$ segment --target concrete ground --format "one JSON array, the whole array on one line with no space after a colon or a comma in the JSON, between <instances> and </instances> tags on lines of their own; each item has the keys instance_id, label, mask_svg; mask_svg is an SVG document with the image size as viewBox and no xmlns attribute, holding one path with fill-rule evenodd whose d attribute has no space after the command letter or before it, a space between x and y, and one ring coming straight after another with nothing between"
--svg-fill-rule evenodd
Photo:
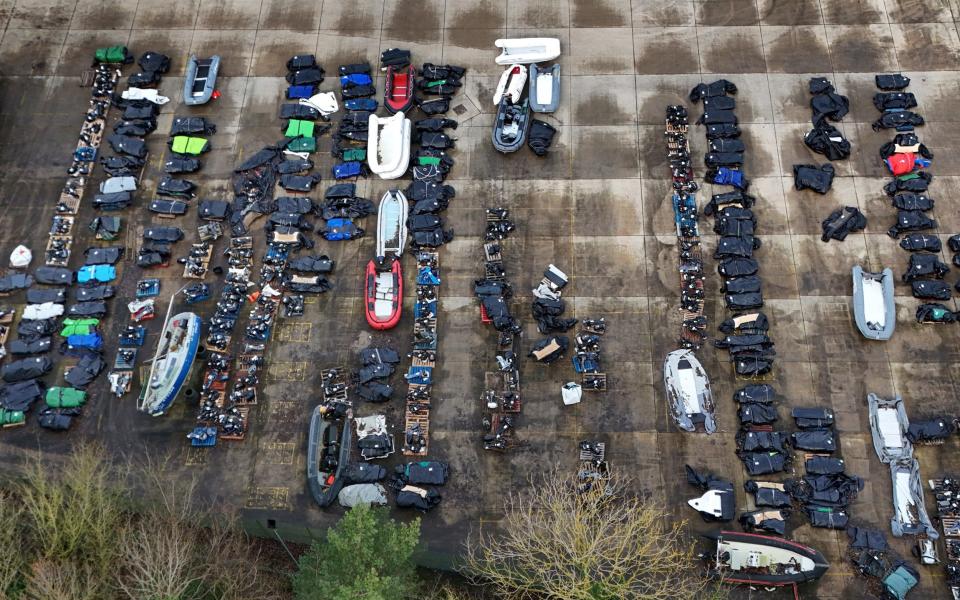
<instances>
[{"instance_id":1,"label":"concrete ground","mask_svg":"<svg viewBox=\"0 0 960 600\"><path fill-rule=\"evenodd\" d=\"M279 139L284 63L294 53L314 53L330 75L340 63L376 60L382 48L408 47L416 62L453 63L468 67L465 88L454 100L450 116L460 120L451 177L458 194L446 214L457 238L441 250L440 371L436 383L431 458L449 461L453 474L440 507L424 517L424 538L433 564L447 563L470 529L497 521L503 493L524 487L529 476L555 467L572 471L579 439L605 439L611 464L635 477L640 488L707 531L683 502L695 492L682 481L685 462L743 482L747 477L734 455L737 420L731 394L738 387L724 353L706 347L700 353L718 397L719 434L678 434L665 403L659 365L678 335L676 255L662 127L664 106L683 102L694 84L725 77L739 86L738 104L764 246L758 251L778 358L773 383L782 396L782 420L791 406L814 405L833 407L848 471L866 479L866 488L851 509L854 521L888 530L891 492L888 471L872 453L865 399L868 392L903 395L912 418L954 413L960 378L952 367L960 354L956 326L917 326L908 286L897 285L898 331L889 343L866 343L851 323L849 271L853 264L904 271L908 256L885 233L896 214L881 190L886 177L876 151L892 134L872 132L874 72L904 71L928 124L919 133L936 156L931 194L939 200L935 213L943 239L960 230L960 215L948 204L960 191L959 1L955 0L590 0L372 0L309 2L238 0L105 3L92 0L0 0L0 255L25 242L39 255L90 90L77 85L95 47L117 44L169 54L174 62L160 89L173 99L160 116L138 205L123 214L129 255L136 252L138 227L152 221L143 206L158 181L172 115L206 115L219 125L197 180L202 198L229 197L231 169L248 154ZM100 384L77 432L55 435L30 425L0 432L0 453L64 452L83 439L98 439L114 452L173 457L179 477L200 477L211 500L242 508L251 527L275 526L286 536L299 540L335 521L337 511L316 509L303 482L307 418L317 400L319 368L356 364L356 351L371 341L409 348L412 328L409 309L395 331L371 336L361 314L361 269L373 252L372 236L357 242L317 244L338 261L334 291L309 301L305 318L280 322L270 344L269 367L247 440L196 452L185 443L195 409L182 402L167 417L150 420L134 410L134 394L117 401ZM531 288L550 261L573 276L566 295L570 317L605 316L611 327L603 350L611 390L567 409L559 401L559 385L573 377L567 361L546 367L523 361L524 410L516 432L523 445L506 455L484 453L480 445L484 371L493 369L494 334L480 323L471 282L482 274L483 208L508 206L519 229L504 245L509 277L515 284L514 314L527 317ZM560 129L549 157L497 154L490 145L491 95L501 69L494 64L493 40L506 36L557 36L562 41L562 104L548 120ZM835 164L839 175L825 197L792 189L792 164L822 161L801 143L809 124L807 79L826 75L851 101L851 112L839 126L854 146L851 158ZM804 597L859 598L865 585L844 562L845 534L811 528L795 516L789 537L821 548L834 566ZM185 59L192 53L222 55L221 99L197 110L178 106ZM870 225L841 243L819 241L819 221L840 204L860 206ZM955 439L942 446L917 449L923 478L960 471ZM139 271L129 258L121 265L123 294L112 302L109 331L119 329ZM947 597L940 568L923 568L921 598ZM717 275L709 275L706 312L714 325L724 317ZM83 226L94 216L86 197L72 264L91 241ZM377 200L389 185L371 178L359 184L365 196ZM177 268L163 271L165 297L182 284ZM396 432L403 428L400 400L386 408ZM322 150L314 158L327 181L332 159ZM698 158L706 146L701 129L690 135ZM537 334L531 319L525 318L525 345ZM193 211L176 224L193 229ZM377 407L360 405L358 414L376 413ZM321 89L336 89L332 75ZM909 539L896 545L907 556Z\"/></svg>"}]
</instances>

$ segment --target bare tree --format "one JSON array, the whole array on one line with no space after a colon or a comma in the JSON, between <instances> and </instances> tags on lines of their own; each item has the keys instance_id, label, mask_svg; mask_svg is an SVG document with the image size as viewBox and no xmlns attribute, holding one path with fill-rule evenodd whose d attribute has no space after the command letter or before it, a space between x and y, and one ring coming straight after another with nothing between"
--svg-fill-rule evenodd
<instances>
[{"instance_id":1,"label":"bare tree","mask_svg":"<svg viewBox=\"0 0 960 600\"><path fill-rule=\"evenodd\" d=\"M683 523L674 521L663 508L628 492L626 479L612 472L607 487L581 491L574 476L554 471L522 492L509 494L505 501L504 518L494 530L476 532L468 538L464 574L474 584L491 590L496 598L583 600L613 599L689 599L715 596L718 592L699 564Z\"/></svg>"},{"instance_id":2,"label":"bare tree","mask_svg":"<svg viewBox=\"0 0 960 600\"><path fill-rule=\"evenodd\" d=\"M25 559L23 550L21 546L23 533L22 526L23 511L18 501L9 493L0 490L0 525L0 557L0 600L7 600L7 592L18 578L25 565Z\"/></svg>"}]
</instances>

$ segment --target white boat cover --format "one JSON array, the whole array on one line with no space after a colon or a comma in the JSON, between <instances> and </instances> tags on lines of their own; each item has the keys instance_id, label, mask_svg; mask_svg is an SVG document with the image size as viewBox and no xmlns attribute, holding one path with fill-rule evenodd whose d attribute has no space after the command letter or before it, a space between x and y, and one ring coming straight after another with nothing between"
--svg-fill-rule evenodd
<instances>
[{"instance_id":1,"label":"white boat cover","mask_svg":"<svg viewBox=\"0 0 960 600\"><path fill-rule=\"evenodd\" d=\"M129 191L135 191L137 188L137 182L135 177L129 176L122 176L120 177L111 177L107 179L100 184L100 193L107 194Z\"/></svg>"},{"instance_id":2,"label":"white boat cover","mask_svg":"<svg viewBox=\"0 0 960 600\"><path fill-rule=\"evenodd\" d=\"M378 483L371 483L369 484L358 484L347 486L341 489L338 495L338 501L340 505L348 508L363 504L378 506L383 506L387 504L387 499L384 487Z\"/></svg>"},{"instance_id":3,"label":"white boat cover","mask_svg":"<svg viewBox=\"0 0 960 600\"><path fill-rule=\"evenodd\" d=\"M374 308L374 315L381 320L387 320L393 313L393 302L395 294L395 290L393 284L393 274L391 270L384 272L378 272L376 276L376 284Z\"/></svg>"},{"instance_id":4,"label":"white boat cover","mask_svg":"<svg viewBox=\"0 0 960 600\"><path fill-rule=\"evenodd\" d=\"M309 98L303 98L299 100L300 104L314 108L325 116L335 113L340 109L334 92L321 92Z\"/></svg>"},{"instance_id":5,"label":"white boat cover","mask_svg":"<svg viewBox=\"0 0 960 600\"><path fill-rule=\"evenodd\" d=\"M393 189L386 192L381 200L378 213L378 223L376 256L381 257L386 257L388 252L398 257L402 254L407 236L407 228L408 204L405 195L399 190Z\"/></svg>"},{"instance_id":6,"label":"white boat cover","mask_svg":"<svg viewBox=\"0 0 960 600\"><path fill-rule=\"evenodd\" d=\"M939 534L931 522L927 513L919 476L919 465L917 459L909 458L904 460L892 462L890 466L893 492L894 515L891 519L891 529L894 536L899 537L905 534L912 535L926 535L932 539L937 539Z\"/></svg>"},{"instance_id":7,"label":"white boat cover","mask_svg":"<svg viewBox=\"0 0 960 600\"><path fill-rule=\"evenodd\" d=\"M562 386L561 392L563 404L568 406L576 404L580 402L582 397L582 386L574 382L568 382Z\"/></svg>"},{"instance_id":8,"label":"white boat cover","mask_svg":"<svg viewBox=\"0 0 960 600\"><path fill-rule=\"evenodd\" d=\"M64 305L52 302L47 302L39 304L31 304L26 306L22 315L22 319L33 320L44 320L50 318L61 316L64 312Z\"/></svg>"},{"instance_id":9,"label":"white boat cover","mask_svg":"<svg viewBox=\"0 0 960 600\"><path fill-rule=\"evenodd\" d=\"M405 116L402 110L389 118L383 118L371 113L368 120L368 150L367 154L368 164L372 172L384 179L395 179L401 177L408 169L410 153L411 123Z\"/></svg>"},{"instance_id":10,"label":"white boat cover","mask_svg":"<svg viewBox=\"0 0 960 600\"><path fill-rule=\"evenodd\" d=\"M11 267L16 268L24 268L28 266L32 260L32 254L30 250L23 245L18 245L11 253L9 262Z\"/></svg>"},{"instance_id":11,"label":"white boat cover","mask_svg":"<svg viewBox=\"0 0 960 600\"><path fill-rule=\"evenodd\" d=\"M874 447L880 461L884 463L890 463L912 457L912 445L905 435L910 425L901 397L897 396L892 399L884 399L872 393L867 396L870 423Z\"/></svg>"},{"instance_id":12,"label":"white boat cover","mask_svg":"<svg viewBox=\"0 0 960 600\"><path fill-rule=\"evenodd\" d=\"M506 70L502 73L493 97L493 102L494 106L499 106L501 99L505 96L509 97L509 102L516 105L521 99L522 95L527 79L527 69L524 65L514 64L508 66Z\"/></svg>"},{"instance_id":13,"label":"white boat cover","mask_svg":"<svg viewBox=\"0 0 960 600\"><path fill-rule=\"evenodd\" d=\"M714 490L708 490L702 496L688 500L688 505L701 513L710 515L717 519L721 518L723 514L722 507L723 497L730 494L730 491Z\"/></svg>"},{"instance_id":14,"label":"white boat cover","mask_svg":"<svg viewBox=\"0 0 960 600\"><path fill-rule=\"evenodd\" d=\"M358 441L359 440L371 435L377 435L387 433L386 420L385 415L371 415L373 416L354 418L354 422L356 429Z\"/></svg>"},{"instance_id":15,"label":"white boat cover","mask_svg":"<svg viewBox=\"0 0 960 600\"><path fill-rule=\"evenodd\" d=\"M497 65L526 64L549 61L560 56L560 41L556 38L515 38L513 39L499 39L495 40L495 46L501 49L501 53L495 60Z\"/></svg>"},{"instance_id":16,"label":"white boat cover","mask_svg":"<svg viewBox=\"0 0 960 600\"><path fill-rule=\"evenodd\" d=\"M873 279L868 279L863 281L864 307L864 313L868 326L872 329L877 329L882 330L885 325L886 312L883 294L883 288L881 282Z\"/></svg>"},{"instance_id":17,"label":"white boat cover","mask_svg":"<svg viewBox=\"0 0 960 600\"><path fill-rule=\"evenodd\" d=\"M122 98L130 100L146 100L158 105L162 105L169 102L169 98L159 94L158 90L154 89L148 89L132 87L122 92Z\"/></svg>"}]
</instances>

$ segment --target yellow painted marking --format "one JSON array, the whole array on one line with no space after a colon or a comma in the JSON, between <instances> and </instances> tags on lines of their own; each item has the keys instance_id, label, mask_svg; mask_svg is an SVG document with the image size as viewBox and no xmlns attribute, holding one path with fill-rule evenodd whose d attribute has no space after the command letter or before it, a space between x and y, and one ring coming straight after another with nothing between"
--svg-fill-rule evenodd
<instances>
[{"instance_id":1,"label":"yellow painted marking","mask_svg":"<svg viewBox=\"0 0 960 600\"><path fill-rule=\"evenodd\" d=\"M306 343L310 341L312 330L312 323L308 322L284 322L277 326L279 342L287 342Z\"/></svg>"},{"instance_id":2,"label":"yellow painted marking","mask_svg":"<svg viewBox=\"0 0 960 600\"><path fill-rule=\"evenodd\" d=\"M260 487L258 486L251 489L244 506L249 509L258 509L289 510L289 487Z\"/></svg>"},{"instance_id":3,"label":"yellow painted marking","mask_svg":"<svg viewBox=\"0 0 960 600\"><path fill-rule=\"evenodd\" d=\"M274 381L304 381L307 367L307 361L273 361L268 367L268 374Z\"/></svg>"},{"instance_id":4,"label":"yellow painted marking","mask_svg":"<svg viewBox=\"0 0 960 600\"><path fill-rule=\"evenodd\" d=\"M296 449L296 444L289 442L263 442L260 448L261 452L260 456L265 464L290 465L294 464Z\"/></svg>"}]
</instances>

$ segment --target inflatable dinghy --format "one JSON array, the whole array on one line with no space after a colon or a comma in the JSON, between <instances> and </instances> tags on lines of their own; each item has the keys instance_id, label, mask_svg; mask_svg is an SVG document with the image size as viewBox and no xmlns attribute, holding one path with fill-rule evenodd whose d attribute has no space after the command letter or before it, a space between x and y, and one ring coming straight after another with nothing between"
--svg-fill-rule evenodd
<instances>
[{"instance_id":1,"label":"inflatable dinghy","mask_svg":"<svg viewBox=\"0 0 960 600\"><path fill-rule=\"evenodd\" d=\"M525 141L531 124L529 102L525 100L520 104L511 104L505 95L501 100L499 105L492 135L493 144L496 150L505 153L515 152L521 148Z\"/></svg>"},{"instance_id":2,"label":"inflatable dinghy","mask_svg":"<svg viewBox=\"0 0 960 600\"><path fill-rule=\"evenodd\" d=\"M188 61L183 92L184 105L201 105L207 103L211 98L214 91L220 63L220 57L215 55L208 59L200 59L193 54Z\"/></svg>"},{"instance_id":3,"label":"inflatable dinghy","mask_svg":"<svg viewBox=\"0 0 960 600\"><path fill-rule=\"evenodd\" d=\"M527 68L522 65L511 65L505 70L501 76L494 94L493 99L494 105L499 106L501 99L507 98L510 103L515 104L519 104L527 78Z\"/></svg>"},{"instance_id":4,"label":"inflatable dinghy","mask_svg":"<svg viewBox=\"0 0 960 600\"><path fill-rule=\"evenodd\" d=\"M403 283L399 258L389 258L390 267L386 267L383 261L376 259L369 261L366 269L365 286L365 316L370 327L377 330L385 330L396 326L401 316Z\"/></svg>"},{"instance_id":5,"label":"inflatable dinghy","mask_svg":"<svg viewBox=\"0 0 960 600\"><path fill-rule=\"evenodd\" d=\"M551 61L560 56L560 40L555 38L521 38L519 39L499 39L495 40L495 46L501 49L501 53L495 60L497 65L527 64Z\"/></svg>"},{"instance_id":6,"label":"inflatable dinghy","mask_svg":"<svg viewBox=\"0 0 960 600\"><path fill-rule=\"evenodd\" d=\"M706 433L712 433L716 431L712 393L708 376L691 349L680 349L668 353L663 363L664 383L669 403L674 415L674 419L679 427L686 431L695 431L697 422L702 422Z\"/></svg>"},{"instance_id":7,"label":"inflatable dinghy","mask_svg":"<svg viewBox=\"0 0 960 600\"><path fill-rule=\"evenodd\" d=\"M382 198L379 206L376 253L376 257L387 257L388 253L398 257L402 254L407 234L407 226L408 206L406 197L401 191L394 189L387 191Z\"/></svg>"},{"instance_id":8,"label":"inflatable dinghy","mask_svg":"<svg viewBox=\"0 0 960 600\"><path fill-rule=\"evenodd\" d=\"M320 507L327 507L335 500L343 484L342 472L348 466L351 443L351 428L348 422L342 422L342 432L337 431L337 423L324 420L319 406L314 409L311 418L308 439L308 454L306 471L309 489L314 499Z\"/></svg>"},{"instance_id":9,"label":"inflatable dinghy","mask_svg":"<svg viewBox=\"0 0 960 600\"><path fill-rule=\"evenodd\" d=\"M539 69L536 64L531 64L530 69L530 87L529 98L532 111L538 113L552 113L557 110L560 98L560 64L555 64L546 70Z\"/></svg>"},{"instance_id":10,"label":"inflatable dinghy","mask_svg":"<svg viewBox=\"0 0 960 600\"><path fill-rule=\"evenodd\" d=\"M858 265L852 268L854 313L857 327L866 338L876 340L889 340L893 334L896 320L896 308L894 298L894 281L892 269L886 268L880 273L874 273L866 272Z\"/></svg>"},{"instance_id":11,"label":"inflatable dinghy","mask_svg":"<svg viewBox=\"0 0 960 600\"><path fill-rule=\"evenodd\" d=\"M387 68L384 95L384 106L391 114L408 111L414 103L415 78L416 70L412 65L402 68L391 66Z\"/></svg>"},{"instance_id":12,"label":"inflatable dinghy","mask_svg":"<svg viewBox=\"0 0 960 600\"><path fill-rule=\"evenodd\" d=\"M401 110L391 117L383 118L371 113L368 119L368 145L367 160L371 171L384 179L395 179L401 177L408 168L410 153L411 123Z\"/></svg>"}]
</instances>

